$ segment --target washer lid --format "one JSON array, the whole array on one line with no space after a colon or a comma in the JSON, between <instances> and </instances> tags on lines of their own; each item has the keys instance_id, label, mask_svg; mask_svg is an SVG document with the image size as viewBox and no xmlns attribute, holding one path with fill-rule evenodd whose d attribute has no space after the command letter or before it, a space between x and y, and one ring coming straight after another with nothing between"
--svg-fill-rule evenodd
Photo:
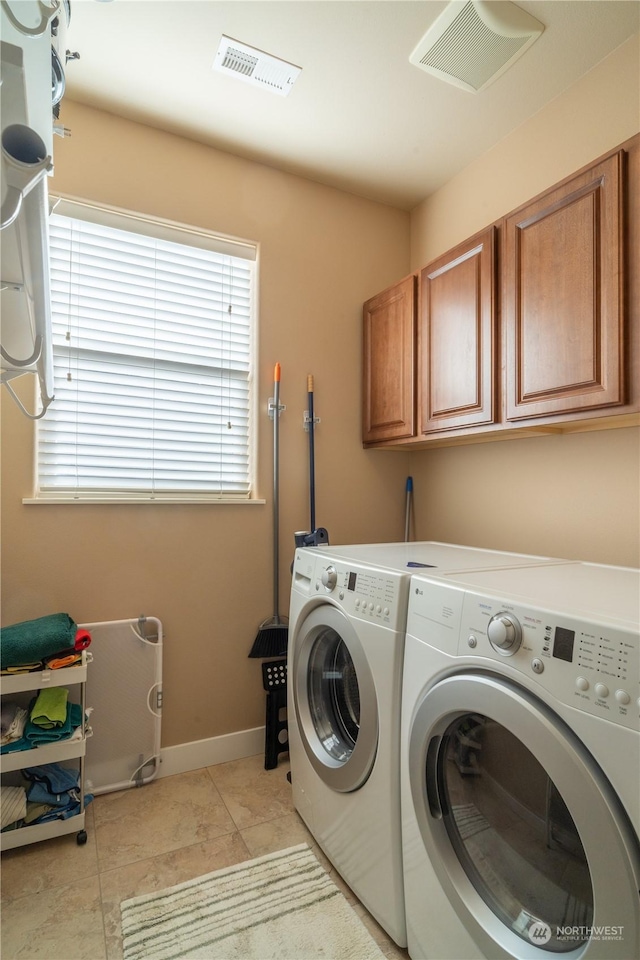
<instances>
[{"instance_id":1,"label":"washer lid","mask_svg":"<svg viewBox=\"0 0 640 960\"><path fill-rule=\"evenodd\" d=\"M598 622L613 621L626 624L637 632L640 627L640 573L639 569L576 562L572 563L495 571L455 572L447 576L446 581L481 591L485 594L509 597L539 608L567 613L577 618L592 618Z\"/></svg>"},{"instance_id":2,"label":"washer lid","mask_svg":"<svg viewBox=\"0 0 640 960\"><path fill-rule=\"evenodd\" d=\"M400 573L413 573L425 568L425 574L439 576L457 571L500 568L566 562L550 558L477 548L468 546L430 541L361 544L334 546L328 545L310 549L318 556L324 556L329 563L333 559L362 563Z\"/></svg>"}]
</instances>

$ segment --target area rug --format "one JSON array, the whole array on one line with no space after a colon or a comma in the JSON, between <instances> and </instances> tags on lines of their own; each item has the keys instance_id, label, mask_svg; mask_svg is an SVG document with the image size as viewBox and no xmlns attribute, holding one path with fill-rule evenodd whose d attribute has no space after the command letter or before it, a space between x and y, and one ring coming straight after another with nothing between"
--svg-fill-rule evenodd
<instances>
[{"instance_id":1,"label":"area rug","mask_svg":"<svg viewBox=\"0 0 640 960\"><path fill-rule=\"evenodd\" d=\"M383 954L339 889L328 876L307 844L297 846L232 866L161 891L127 900L121 903L124 960L314 960L321 958L342 960L384 960Z\"/></svg>"},{"instance_id":2,"label":"area rug","mask_svg":"<svg viewBox=\"0 0 640 960\"><path fill-rule=\"evenodd\" d=\"M455 824L462 839L466 840L483 831L490 828L491 824L486 819L477 809L473 803L462 805L452 805L452 811Z\"/></svg>"}]
</instances>

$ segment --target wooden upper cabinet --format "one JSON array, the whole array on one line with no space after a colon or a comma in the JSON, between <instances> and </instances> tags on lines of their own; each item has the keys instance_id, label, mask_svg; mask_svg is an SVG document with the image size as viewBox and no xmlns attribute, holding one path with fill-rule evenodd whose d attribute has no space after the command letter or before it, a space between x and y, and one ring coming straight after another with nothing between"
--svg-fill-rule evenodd
<instances>
[{"instance_id":1,"label":"wooden upper cabinet","mask_svg":"<svg viewBox=\"0 0 640 960\"><path fill-rule=\"evenodd\" d=\"M496 413L495 380L496 327L495 264L496 230L492 227L459 245L423 269L420 274L419 317L418 333L420 357L420 431L422 435L450 429L494 423Z\"/></svg>"},{"instance_id":2,"label":"wooden upper cabinet","mask_svg":"<svg viewBox=\"0 0 640 960\"><path fill-rule=\"evenodd\" d=\"M510 421L543 416L559 416L624 403L623 190L622 151L541 196L505 219L504 239L503 290L503 336L506 373L505 416Z\"/></svg>"},{"instance_id":3,"label":"wooden upper cabinet","mask_svg":"<svg viewBox=\"0 0 640 960\"><path fill-rule=\"evenodd\" d=\"M364 303L363 315L363 442L369 442L413 437L415 429L415 276L410 276Z\"/></svg>"}]
</instances>

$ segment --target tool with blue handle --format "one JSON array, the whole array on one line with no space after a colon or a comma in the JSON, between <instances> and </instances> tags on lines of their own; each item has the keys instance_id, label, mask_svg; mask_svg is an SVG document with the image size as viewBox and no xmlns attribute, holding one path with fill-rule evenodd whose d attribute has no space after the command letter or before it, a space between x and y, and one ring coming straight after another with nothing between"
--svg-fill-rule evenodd
<instances>
[{"instance_id":1,"label":"tool with blue handle","mask_svg":"<svg viewBox=\"0 0 640 960\"><path fill-rule=\"evenodd\" d=\"M409 541L410 526L412 505L413 489L413 480L411 476L407 476L405 489L406 493L405 522L405 534L404 538L405 542Z\"/></svg>"}]
</instances>

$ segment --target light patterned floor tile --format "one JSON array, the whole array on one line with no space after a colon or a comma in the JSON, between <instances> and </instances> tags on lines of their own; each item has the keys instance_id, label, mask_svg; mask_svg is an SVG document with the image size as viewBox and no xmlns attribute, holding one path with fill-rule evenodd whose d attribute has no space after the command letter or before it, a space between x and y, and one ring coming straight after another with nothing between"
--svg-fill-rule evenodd
<instances>
[{"instance_id":1,"label":"light patterned floor tile","mask_svg":"<svg viewBox=\"0 0 640 960\"><path fill-rule=\"evenodd\" d=\"M98 877L78 881L4 903L2 909L1 943L3 960L104 960L106 953L103 919Z\"/></svg>"},{"instance_id":2,"label":"light patterned floor tile","mask_svg":"<svg viewBox=\"0 0 640 960\"><path fill-rule=\"evenodd\" d=\"M150 859L136 862L101 874L101 887L108 960L122 960L121 912L120 905L123 900L164 889L251 858L248 849L237 831L217 839L182 848Z\"/></svg>"},{"instance_id":3,"label":"light patterned floor tile","mask_svg":"<svg viewBox=\"0 0 640 960\"><path fill-rule=\"evenodd\" d=\"M282 761L277 768L268 771L264 769L264 757L260 755L240 760L219 764L207 768L223 799L238 829L244 829L294 812L290 785L286 778L289 767L288 761Z\"/></svg>"},{"instance_id":4,"label":"light patterned floor tile","mask_svg":"<svg viewBox=\"0 0 640 960\"><path fill-rule=\"evenodd\" d=\"M2 960L122 960L120 901L162 888L250 859L306 841L332 879L366 924L388 960L408 960L407 952L394 945L366 911L320 849L293 808L286 761L271 771L265 771L262 755L157 780L141 788L98 796L87 810L87 846L78 848L73 835L6 852L2 859L3 908L2 913Z\"/></svg>"},{"instance_id":5,"label":"light patterned floor tile","mask_svg":"<svg viewBox=\"0 0 640 960\"><path fill-rule=\"evenodd\" d=\"M234 832L235 826L211 778L205 768L176 776L158 779L143 787L100 796L95 799L95 823L99 868L101 872L219 837Z\"/></svg>"},{"instance_id":6,"label":"light patterned floor tile","mask_svg":"<svg viewBox=\"0 0 640 960\"><path fill-rule=\"evenodd\" d=\"M70 834L7 851L2 854L0 878L3 902L36 893L80 879L98 876L98 864L92 803L86 808L85 828L87 835L87 843L79 847L76 841L76 834Z\"/></svg>"},{"instance_id":7,"label":"light patterned floor tile","mask_svg":"<svg viewBox=\"0 0 640 960\"><path fill-rule=\"evenodd\" d=\"M272 852L303 843L307 843L311 847L315 844L312 836L299 816L295 812L240 830L243 839L249 850L251 857L256 858Z\"/></svg>"}]
</instances>

